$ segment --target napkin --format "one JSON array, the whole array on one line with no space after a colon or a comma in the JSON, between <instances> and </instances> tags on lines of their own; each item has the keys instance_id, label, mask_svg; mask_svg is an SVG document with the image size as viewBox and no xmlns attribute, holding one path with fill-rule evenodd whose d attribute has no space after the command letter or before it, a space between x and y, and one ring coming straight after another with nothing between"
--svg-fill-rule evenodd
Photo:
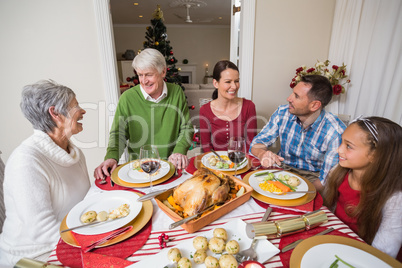
<instances>
[{"instance_id":1,"label":"napkin","mask_svg":"<svg viewBox=\"0 0 402 268\"><path fill-rule=\"evenodd\" d=\"M194 163L196 156L195 156L191 158L190 157L189 164L186 169L187 172L191 174L192 174L198 169L195 167L195 163Z\"/></svg>"},{"instance_id":2,"label":"napkin","mask_svg":"<svg viewBox=\"0 0 402 268\"><path fill-rule=\"evenodd\" d=\"M60 239L56 248L56 253L59 261L65 266L72 267L85 267L83 261L93 258L88 255L97 254L94 258L99 260L102 256L102 263L108 263L110 258L115 261L119 260L123 260L130 256L135 252L141 248L147 241L152 229L152 219L141 230L133 236L121 242L106 247L96 248L90 252L86 253L82 253L81 248L71 246L67 244L61 239ZM106 267L111 267L109 266L103 266Z\"/></svg>"},{"instance_id":3,"label":"napkin","mask_svg":"<svg viewBox=\"0 0 402 268\"><path fill-rule=\"evenodd\" d=\"M88 268L102 268L107 267L120 268L129 266L133 264L132 262L116 257L109 257L106 259L104 255L93 253L89 254L82 254L82 261L83 267Z\"/></svg>"},{"instance_id":4,"label":"napkin","mask_svg":"<svg viewBox=\"0 0 402 268\"><path fill-rule=\"evenodd\" d=\"M321 195L317 192L316 197L311 201L305 204L297 206L291 207L286 207L268 204L263 202L256 199L254 199L257 204L266 209L269 206L273 208L273 211L288 214L292 214L301 215L306 213L304 212L311 212L317 210L321 208L323 204L323 200Z\"/></svg>"},{"instance_id":5,"label":"napkin","mask_svg":"<svg viewBox=\"0 0 402 268\"><path fill-rule=\"evenodd\" d=\"M297 240L302 239L306 239L318 233L327 229L326 227L318 227L314 228L309 230L310 231L306 231L299 233L297 233L293 235L282 237L279 244L279 249L281 249L291 243ZM280 252L279 256L283 265L283 267L289 267L289 263L291 255L293 251L293 249L281 254ZM357 241L361 241L356 238L336 230L333 231L329 233L329 235L333 235L346 237L356 239Z\"/></svg>"}]
</instances>

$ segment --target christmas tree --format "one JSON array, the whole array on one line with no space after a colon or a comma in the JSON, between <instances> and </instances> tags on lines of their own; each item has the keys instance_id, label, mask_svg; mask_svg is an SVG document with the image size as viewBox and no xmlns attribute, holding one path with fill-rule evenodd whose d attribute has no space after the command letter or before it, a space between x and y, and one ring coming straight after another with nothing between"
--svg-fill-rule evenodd
<instances>
[{"instance_id":1,"label":"christmas tree","mask_svg":"<svg viewBox=\"0 0 402 268\"><path fill-rule=\"evenodd\" d=\"M162 11L159 4L156 9L153 14L153 19L151 19L151 26L146 27L146 41L144 41L144 48L153 48L159 51L165 56L167 68L166 73L165 81L167 82L174 83L180 85L184 89L181 83L181 78L175 65L177 63L177 59L173 55L172 47L170 45L170 41L168 40L168 36L166 32L166 27L163 22L164 20ZM136 75L130 79L134 84L138 84L139 82L137 75Z\"/></svg>"}]
</instances>

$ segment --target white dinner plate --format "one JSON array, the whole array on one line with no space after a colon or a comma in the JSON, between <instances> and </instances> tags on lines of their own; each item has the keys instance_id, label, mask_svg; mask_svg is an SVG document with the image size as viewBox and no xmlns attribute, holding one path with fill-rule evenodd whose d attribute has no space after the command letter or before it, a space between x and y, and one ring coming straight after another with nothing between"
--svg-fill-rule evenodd
<instances>
[{"instance_id":1,"label":"white dinner plate","mask_svg":"<svg viewBox=\"0 0 402 268\"><path fill-rule=\"evenodd\" d=\"M354 247L346 245L333 243L326 243L317 245L309 249L303 256L300 265L301 268L328 267L336 260L335 254L336 255L343 260L353 266L357 268L382 267L392 267L375 256L369 253ZM349 267L342 263L343 262L338 262L338 268Z\"/></svg>"},{"instance_id":2,"label":"white dinner plate","mask_svg":"<svg viewBox=\"0 0 402 268\"><path fill-rule=\"evenodd\" d=\"M214 156L216 155L211 152L206 154L201 158L201 163L205 166L211 169L213 169L223 171L235 171L235 168L230 168L226 169L222 168L216 168L216 166L214 166L210 165L208 160L210 156ZM248 165L248 160L246 156L246 161L244 161L244 163L238 167L237 166L237 170L239 170L243 168ZM227 151L217 151L217 154L221 156L223 155L228 156L228 155ZM230 160L229 161L230 163Z\"/></svg>"},{"instance_id":3,"label":"white dinner plate","mask_svg":"<svg viewBox=\"0 0 402 268\"><path fill-rule=\"evenodd\" d=\"M129 183L145 183L150 182L150 180L147 173L138 171L139 170L134 170L132 166L132 162L125 164L118 172L118 177L122 180ZM157 172L157 173L152 174L151 177L152 181L158 180L159 179L163 177L168 173L170 169L170 165L166 162L161 160L160 161L161 166Z\"/></svg>"},{"instance_id":4,"label":"white dinner plate","mask_svg":"<svg viewBox=\"0 0 402 268\"><path fill-rule=\"evenodd\" d=\"M246 234L246 223L240 219L234 219L221 226L216 226L216 228L224 228L227 232L228 238L227 242L231 240L235 240L239 243L240 251L249 248L252 241ZM167 256L168 251L173 247L169 247L162 250L157 254L148 257L128 267L138 268L149 267L163 267L168 264L171 263ZM258 241L255 247L258 257L258 262L262 263L279 253L279 249L272 244L268 240L265 239ZM193 246L193 239L189 239L174 246L180 250L182 257L185 257L192 261L192 268L204 268L206 264L195 264L192 257L196 251ZM198 235L205 236L209 241L213 236L213 227L211 230L203 234ZM220 254L216 254L207 249L207 256L213 256L219 260Z\"/></svg>"},{"instance_id":5,"label":"white dinner plate","mask_svg":"<svg viewBox=\"0 0 402 268\"><path fill-rule=\"evenodd\" d=\"M257 172L255 173L250 176L249 180L249 184L254 190L260 194L270 198L276 199L287 200L296 199L301 197L305 195L305 193L301 193L281 194L277 194L266 191L260 188L259 184L263 182L264 181L260 181L256 178L262 179L265 176L256 177L255 175L265 172L269 172L274 170L263 170L265 171ZM301 178L295 174L284 171L282 171L274 173L275 177L278 177L279 174L293 176L298 178L301 182L301 184L295 189L298 191L308 191L308 186L306 182Z\"/></svg>"},{"instance_id":6,"label":"white dinner plate","mask_svg":"<svg viewBox=\"0 0 402 268\"><path fill-rule=\"evenodd\" d=\"M142 208L142 202L136 201L139 197L136 193L129 191L116 190L114 191L102 192L90 196L73 207L67 216L66 223L69 229L70 228L83 224L80 219L82 214L92 210L98 213L101 211L109 212L124 204L128 204L129 206L130 212L128 216L118 219L108 221L94 225L80 228L73 230L76 233L86 235L92 235L106 233L117 229L132 221L140 212Z\"/></svg>"}]
</instances>

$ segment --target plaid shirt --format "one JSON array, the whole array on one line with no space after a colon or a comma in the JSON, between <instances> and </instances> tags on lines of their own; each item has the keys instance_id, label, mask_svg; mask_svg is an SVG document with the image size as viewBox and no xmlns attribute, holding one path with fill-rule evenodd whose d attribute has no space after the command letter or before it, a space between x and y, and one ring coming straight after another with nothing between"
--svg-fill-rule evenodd
<instances>
[{"instance_id":1,"label":"plaid shirt","mask_svg":"<svg viewBox=\"0 0 402 268\"><path fill-rule=\"evenodd\" d=\"M338 158L337 149L341 142L341 135L346 128L343 122L337 117L330 113L323 110L315 122L305 129L297 116L289 113L289 105L281 105L273 114L268 122L257 136L252 141L251 147L258 143L263 144L268 147L275 143L279 136L281 147L279 155L285 159L284 163L296 168L316 172L320 171L319 180L324 184L327 175L330 169L338 163Z\"/></svg>"}]
</instances>

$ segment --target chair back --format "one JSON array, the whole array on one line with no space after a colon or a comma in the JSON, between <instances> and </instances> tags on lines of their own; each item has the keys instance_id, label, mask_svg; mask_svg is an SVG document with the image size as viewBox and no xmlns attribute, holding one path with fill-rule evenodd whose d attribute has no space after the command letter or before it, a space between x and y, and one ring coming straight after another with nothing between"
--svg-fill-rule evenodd
<instances>
[{"instance_id":1,"label":"chair back","mask_svg":"<svg viewBox=\"0 0 402 268\"><path fill-rule=\"evenodd\" d=\"M1 158L1 150L0 153L0 234L2 231L2 229L5 218L5 211L4 198L3 185L4 179L4 175L5 165Z\"/></svg>"}]
</instances>

